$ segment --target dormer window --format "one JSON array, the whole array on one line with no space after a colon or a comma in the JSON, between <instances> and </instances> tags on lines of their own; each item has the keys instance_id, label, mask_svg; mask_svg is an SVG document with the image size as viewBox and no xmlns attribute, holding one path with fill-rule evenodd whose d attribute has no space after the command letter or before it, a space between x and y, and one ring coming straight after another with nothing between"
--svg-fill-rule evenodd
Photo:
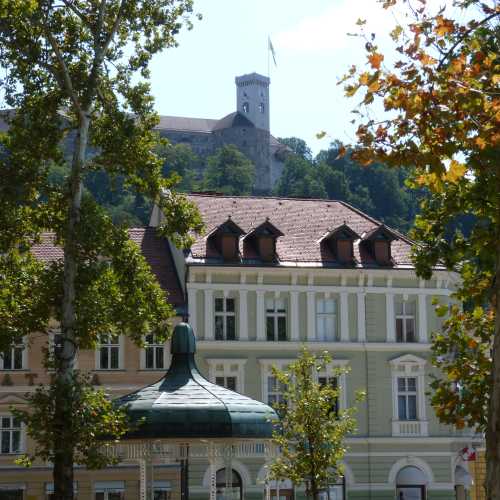
<instances>
[{"instance_id":1,"label":"dormer window","mask_svg":"<svg viewBox=\"0 0 500 500\"><path fill-rule=\"evenodd\" d=\"M392 241L396 240L397 236L384 225L380 225L380 226L371 231L363 236L363 241L377 264L384 266L392 265L391 246Z\"/></svg>"},{"instance_id":2,"label":"dormer window","mask_svg":"<svg viewBox=\"0 0 500 500\"><path fill-rule=\"evenodd\" d=\"M283 236L283 233L266 219L266 221L248 234L245 238L245 241L252 244L258 253L261 260L265 262L271 262L277 259L276 246L276 241L278 237Z\"/></svg>"},{"instance_id":3,"label":"dormer window","mask_svg":"<svg viewBox=\"0 0 500 500\"><path fill-rule=\"evenodd\" d=\"M239 257L239 237L246 233L236 224L229 217L226 222L217 227L208 237L207 240L213 243L216 248L221 255L224 261L236 261Z\"/></svg>"},{"instance_id":4,"label":"dormer window","mask_svg":"<svg viewBox=\"0 0 500 500\"><path fill-rule=\"evenodd\" d=\"M321 241L322 244L327 244L334 257L339 263L346 264L352 264L355 260L354 256L353 243L359 238L358 234L354 231L345 223L344 224L325 235Z\"/></svg>"}]
</instances>

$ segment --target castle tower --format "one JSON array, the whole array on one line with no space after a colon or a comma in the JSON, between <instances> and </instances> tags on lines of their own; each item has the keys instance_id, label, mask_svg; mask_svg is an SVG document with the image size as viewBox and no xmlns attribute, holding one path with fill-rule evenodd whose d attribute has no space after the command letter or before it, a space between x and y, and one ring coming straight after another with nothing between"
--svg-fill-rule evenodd
<instances>
[{"instance_id":1,"label":"castle tower","mask_svg":"<svg viewBox=\"0 0 500 500\"><path fill-rule=\"evenodd\" d=\"M254 72L250 74L240 76L235 78L235 82L237 87L237 110L245 116L254 124L256 128L268 131L270 130L269 97L269 89L270 79Z\"/></svg>"}]
</instances>

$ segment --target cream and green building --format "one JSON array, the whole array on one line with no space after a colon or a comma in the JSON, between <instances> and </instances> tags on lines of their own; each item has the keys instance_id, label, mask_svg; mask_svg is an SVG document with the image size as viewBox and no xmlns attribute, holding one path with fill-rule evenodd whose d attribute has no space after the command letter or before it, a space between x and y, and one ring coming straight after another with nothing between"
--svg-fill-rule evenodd
<instances>
[{"instance_id":1,"label":"cream and green building","mask_svg":"<svg viewBox=\"0 0 500 500\"><path fill-rule=\"evenodd\" d=\"M131 229L131 238L137 242L182 319L188 319L197 337L197 365L210 381L269 404L280 400L283 392L272 375L271 366L286 367L305 344L313 352L330 351L334 365L346 366L350 371L335 381L341 388L340 408L355 405L355 392L360 388L367 392L366 400L358 405L358 432L347 439L349 449L345 459L345 477L331 487L330 499L445 500L471 498L471 466L462 450L482 446L480 437L439 424L426 396L433 371L430 361L430 334L441 326L432 304L434 296L447 304L458 278L439 267L429 281L418 279L410 258L411 242L403 235L342 202L327 200L305 200L264 197L234 197L210 195L189 195L201 210L207 233L197 238L189 251L182 251L156 236L154 229L161 221L161 214L154 209L149 228ZM36 337L30 345L13 347L9 355L0 360L0 500L51 498L51 467L42 463L27 471L13 464L13 458L33 445L25 439L23 429L9 414L9 405L23 405L23 394L49 379L41 364L41 347L50 341L50 335ZM107 336L95 352L81 352L78 367L93 372L95 381L116 397L158 380L169 364L168 348L149 337L149 347L139 350L127 338ZM136 465L124 464L94 473L78 469L76 475L78 499L113 500L138 499L138 470ZM181 464L166 461L155 463L155 499L180 499L180 480L189 481L189 499L208 499L210 471L206 460L191 460L188 477L181 478ZM233 461L231 499L265 499L266 458L257 453ZM271 499L279 486L279 499L304 498L303 490L286 481L271 487ZM43 260L62 258L49 236L34 251ZM332 372L317 374L321 381L331 381ZM228 481L220 484L220 499Z\"/></svg>"}]
</instances>

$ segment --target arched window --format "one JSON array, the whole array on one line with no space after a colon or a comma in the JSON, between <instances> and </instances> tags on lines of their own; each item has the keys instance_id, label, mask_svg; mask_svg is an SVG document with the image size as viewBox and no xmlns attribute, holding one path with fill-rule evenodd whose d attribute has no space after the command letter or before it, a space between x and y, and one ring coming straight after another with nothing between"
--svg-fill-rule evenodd
<instances>
[{"instance_id":1,"label":"arched window","mask_svg":"<svg viewBox=\"0 0 500 500\"><path fill-rule=\"evenodd\" d=\"M245 113L249 113L249 104L248 102L244 102L242 108Z\"/></svg>"},{"instance_id":2,"label":"arched window","mask_svg":"<svg viewBox=\"0 0 500 500\"><path fill-rule=\"evenodd\" d=\"M232 468L231 481L228 486L226 479L226 469L224 468L216 471L216 496L217 500L224 500L228 499L235 500L243 500L242 482L241 477L238 472L233 469ZM229 495L226 495L226 489L229 485Z\"/></svg>"},{"instance_id":3,"label":"arched window","mask_svg":"<svg viewBox=\"0 0 500 500\"><path fill-rule=\"evenodd\" d=\"M259 109L260 113L264 113L265 111L265 106L263 102L262 101L259 105Z\"/></svg>"},{"instance_id":4,"label":"arched window","mask_svg":"<svg viewBox=\"0 0 500 500\"><path fill-rule=\"evenodd\" d=\"M426 500L426 484L427 482L425 474L418 468L414 466L406 466L399 471L396 478L396 500Z\"/></svg>"},{"instance_id":5,"label":"arched window","mask_svg":"<svg viewBox=\"0 0 500 500\"><path fill-rule=\"evenodd\" d=\"M461 465L457 465L455 469L455 494L457 500L466 500L468 497L467 491L469 490L473 483L472 478L468 471Z\"/></svg>"}]
</instances>

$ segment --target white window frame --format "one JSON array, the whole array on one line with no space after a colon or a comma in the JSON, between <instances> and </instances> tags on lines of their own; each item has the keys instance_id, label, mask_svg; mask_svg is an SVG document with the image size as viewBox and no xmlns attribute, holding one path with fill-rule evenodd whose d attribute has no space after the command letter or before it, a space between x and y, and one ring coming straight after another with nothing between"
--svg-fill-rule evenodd
<instances>
[{"instance_id":1,"label":"white window frame","mask_svg":"<svg viewBox=\"0 0 500 500\"><path fill-rule=\"evenodd\" d=\"M212 383L216 383L216 377L236 377L236 392L244 395L245 385L245 365L248 359L238 358L207 358L206 361L209 366L209 379Z\"/></svg>"},{"instance_id":2,"label":"white window frame","mask_svg":"<svg viewBox=\"0 0 500 500\"><path fill-rule=\"evenodd\" d=\"M18 455L24 452L25 448L25 432L24 425L21 421L19 427L14 427L13 422L15 418L12 414L4 413L0 415L0 456L14 455ZM9 447L10 451L6 453L2 452L3 436L3 432L9 432ZM19 449L15 451L12 451L12 433L18 431L19 431ZM10 418L10 427L2 427L3 424L2 419L5 418Z\"/></svg>"},{"instance_id":3,"label":"white window frame","mask_svg":"<svg viewBox=\"0 0 500 500\"><path fill-rule=\"evenodd\" d=\"M224 341L228 340L227 333L227 321L229 317L234 318L234 340L238 340L238 330L236 310L237 306L237 301L235 297L226 294L222 296L215 296L213 306L214 316L213 320L214 336L215 341ZM223 339L216 339L216 329L217 317L221 317L223 322ZM223 307L222 311L216 311L216 300L223 300ZM233 300L234 306L233 311L227 311L227 299Z\"/></svg>"},{"instance_id":4,"label":"white window frame","mask_svg":"<svg viewBox=\"0 0 500 500\"><path fill-rule=\"evenodd\" d=\"M268 388L268 378L273 376L272 370L273 366L283 371L295 360L293 359L259 359L258 361L261 367L261 391L262 397L261 401L268 405L268 395L269 397Z\"/></svg>"},{"instance_id":5,"label":"white window frame","mask_svg":"<svg viewBox=\"0 0 500 500\"><path fill-rule=\"evenodd\" d=\"M316 297L315 315L316 341L327 342L334 342L339 340L338 323L338 310L339 306L337 298L325 294ZM320 340L320 319L326 319L331 318L334 329L328 336L328 332L325 332L324 338ZM320 312L320 305L323 303L329 303L333 304L333 313L325 312Z\"/></svg>"},{"instance_id":6,"label":"white window frame","mask_svg":"<svg viewBox=\"0 0 500 500\"><path fill-rule=\"evenodd\" d=\"M287 297L281 296L278 293L273 296L266 296L264 302L264 317L265 341L270 342L283 342L289 340L289 326L288 315L289 307ZM267 336L267 319L272 317L274 325L274 340L269 340ZM285 318L285 330L286 340L279 340L279 318ZM278 301L282 301L284 305L284 311L278 309L277 305ZM273 311L268 311L268 301L273 301Z\"/></svg>"},{"instance_id":7,"label":"white window frame","mask_svg":"<svg viewBox=\"0 0 500 500\"><path fill-rule=\"evenodd\" d=\"M417 377L409 376L403 375L405 376L397 376L397 388L398 410L398 419L400 420L411 421L418 420L418 390L419 390ZM409 403L410 397L415 397L415 419L409 418L410 411L410 407ZM405 402L405 406L406 418L401 418L399 404L400 397L404 397ZM415 382L415 389L410 391L409 386L409 381L412 380ZM405 386L403 391L400 387L400 383L403 379Z\"/></svg>"},{"instance_id":8,"label":"white window frame","mask_svg":"<svg viewBox=\"0 0 500 500\"><path fill-rule=\"evenodd\" d=\"M125 481L95 481L93 487L93 499L95 499L97 493L104 493L105 495L104 500L108 500L108 493L120 493L123 500L125 497Z\"/></svg>"},{"instance_id":9,"label":"white window frame","mask_svg":"<svg viewBox=\"0 0 500 500\"><path fill-rule=\"evenodd\" d=\"M111 372L116 371L123 370L124 362L124 348L123 344L124 340L123 335L119 334L118 337L118 344L105 343L101 343L101 336L99 339L95 352L95 366L97 371L109 371ZM117 345L119 349L118 354L118 368L102 368L100 364L100 352L102 347L108 347L108 349ZM108 334L106 335L113 336L112 334ZM108 359L111 360L110 356Z\"/></svg>"},{"instance_id":10,"label":"white window frame","mask_svg":"<svg viewBox=\"0 0 500 500\"><path fill-rule=\"evenodd\" d=\"M315 373L315 378L317 382L321 376L322 377L330 379L335 377L337 380L337 386L340 391L338 402L339 410L343 410L347 409L347 381L346 373L336 374L334 372L336 368L348 368L349 360L334 360L326 366L324 370L319 371Z\"/></svg>"},{"instance_id":11,"label":"white window frame","mask_svg":"<svg viewBox=\"0 0 500 500\"><path fill-rule=\"evenodd\" d=\"M12 362L14 362L15 358L15 350L21 349L21 368L9 367L11 368L5 367L4 359L3 355L0 355L0 371L21 371L27 369L28 361L28 349L26 339L24 336L20 343L12 344L8 350L10 350Z\"/></svg>"},{"instance_id":12,"label":"white window frame","mask_svg":"<svg viewBox=\"0 0 500 500\"><path fill-rule=\"evenodd\" d=\"M413 355L407 354L394 359L389 362L391 369L393 410L392 421L392 435L396 437L403 436L428 436L428 423L426 411L425 382L425 372L426 360ZM398 403L398 378L416 378L417 400L417 420L399 420Z\"/></svg>"},{"instance_id":13,"label":"white window frame","mask_svg":"<svg viewBox=\"0 0 500 500\"><path fill-rule=\"evenodd\" d=\"M141 370L150 371L164 371L168 369L170 363L169 348L169 342L160 343L156 342L150 344L146 341L148 336L146 336L145 341L145 346L141 350L140 354L141 358L140 360ZM155 351L154 360L154 367L147 367L147 360L146 351L149 347L150 350L151 348ZM163 368L156 367L156 348L163 348ZM153 340L156 340L156 336L154 334L150 334L153 335Z\"/></svg>"},{"instance_id":14,"label":"white window frame","mask_svg":"<svg viewBox=\"0 0 500 500\"><path fill-rule=\"evenodd\" d=\"M418 342L418 337L417 322L416 318L417 314L418 304L416 297L410 301L409 296L405 295L403 297L396 299L395 310L400 303L402 306L402 314L398 314L395 312L394 318L395 338L396 343L414 343ZM407 332L406 321L409 319L413 321L413 340L409 342ZM397 322L399 319L402 320L402 333L403 337L402 341L398 341L397 334ZM414 314L407 313L406 309L411 303L414 308Z\"/></svg>"}]
</instances>

